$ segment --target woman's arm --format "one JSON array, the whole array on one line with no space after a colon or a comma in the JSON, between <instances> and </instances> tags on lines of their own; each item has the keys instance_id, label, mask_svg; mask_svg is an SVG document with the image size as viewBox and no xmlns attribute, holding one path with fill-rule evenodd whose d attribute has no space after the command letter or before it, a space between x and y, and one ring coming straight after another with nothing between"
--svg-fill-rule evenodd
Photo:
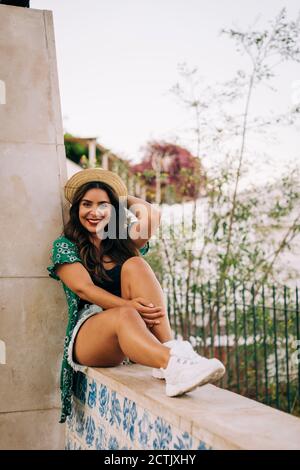
<instances>
[{"instance_id":1,"label":"woman's arm","mask_svg":"<svg viewBox=\"0 0 300 470\"><path fill-rule=\"evenodd\" d=\"M89 273L81 263L76 262L71 264L67 263L60 265L56 268L56 273L64 284L74 292L82 299L100 306L105 309L116 307L129 306L133 307L141 314L150 314L149 321L143 320L147 323L151 323L151 321L159 317L163 316L161 312L162 308L160 307L148 307L149 302L142 298L127 300L112 294L94 284Z\"/></svg>"},{"instance_id":2,"label":"woman's arm","mask_svg":"<svg viewBox=\"0 0 300 470\"><path fill-rule=\"evenodd\" d=\"M112 294L94 284L89 273L83 265L80 262L71 264L66 263L58 266L56 272L62 282L74 292L82 299L98 305L105 309L122 306L126 306L126 300Z\"/></svg>"},{"instance_id":3,"label":"woman's arm","mask_svg":"<svg viewBox=\"0 0 300 470\"><path fill-rule=\"evenodd\" d=\"M160 210L154 207L154 205L149 203L143 199L128 195L127 200L128 205L128 209L133 213L138 220L130 228L129 235L137 247L140 248L144 246L147 242L153 235L159 226L161 218Z\"/></svg>"}]
</instances>

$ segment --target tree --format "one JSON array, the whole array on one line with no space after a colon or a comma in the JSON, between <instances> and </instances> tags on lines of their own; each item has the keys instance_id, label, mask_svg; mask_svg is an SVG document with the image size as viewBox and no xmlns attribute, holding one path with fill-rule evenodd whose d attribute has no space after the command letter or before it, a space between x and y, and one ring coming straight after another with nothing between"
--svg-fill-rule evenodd
<instances>
[{"instance_id":1,"label":"tree","mask_svg":"<svg viewBox=\"0 0 300 470\"><path fill-rule=\"evenodd\" d=\"M297 168L289 171L276 182L260 188L252 186L247 192L242 193L239 189L242 178L247 175L248 153L247 137L257 132L264 132L266 136L272 124L294 125L299 117L299 109L295 107L281 114L264 116L249 115L250 105L256 88L263 84L268 84L275 75L275 70L283 61L293 61L300 62L300 17L295 21L288 21L284 8L266 30L260 31L223 30L224 35L236 41L238 51L246 53L249 58L250 70L238 70L234 78L224 83L202 89L197 97L195 91L200 82L197 76L197 69L189 70L184 63L180 67L180 71L189 93L179 84L174 85L172 91L195 117L195 125L191 131L196 140L197 155L206 155L204 162L215 153L225 148L225 143L239 136L239 141L234 152L227 151L215 164L206 164L207 178L205 203L200 206L201 213L205 210L206 217L201 226L202 248L196 253L191 249L199 233L190 233L187 241L178 240L174 250L178 255L183 245L184 249L182 258L188 286L192 277L196 283L201 279L213 278L221 284L227 279L237 282L242 281L258 281L262 283L276 279L276 262L282 253L291 248L293 240L299 235L300 219L298 208L300 194ZM281 239L271 241L271 234L275 227L282 227ZM192 225L197 226L197 201L194 202Z\"/></svg>"},{"instance_id":2,"label":"tree","mask_svg":"<svg viewBox=\"0 0 300 470\"><path fill-rule=\"evenodd\" d=\"M147 194L148 198L153 201L172 203L193 200L200 196L204 192L206 179L200 159L195 157L186 149L176 144L165 142L153 142L148 143L146 147L145 155L142 162L131 167L133 172L140 175L147 185L148 189ZM155 199L156 194L161 191L161 196L158 201Z\"/></svg>"},{"instance_id":3,"label":"tree","mask_svg":"<svg viewBox=\"0 0 300 470\"><path fill-rule=\"evenodd\" d=\"M253 163L250 137L263 133L265 139L270 138L272 126L276 124L294 126L299 120L299 104L283 113L255 114L253 98L257 89L262 85L270 87L277 67L285 61L300 62L300 20L289 21L284 8L266 30L258 31L223 30L223 34L236 42L238 51L246 54L249 59L249 70L238 70L232 80L205 87L196 92L201 85L197 69L189 70L185 64L179 66L184 85L177 83L171 91L191 113L196 123L190 131L196 147L195 157L201 155L207 178L205 197L195 201L188 218L163 230L162 237L157 241L152 254L159 277L167 294L172 327L186 338L192 338L203 354L220 355L231 371L226 378L228 387L257 398L262 396L258 388L259 382L265 385L270 405L276 392L273 367L268 371L270 361L274 366L274 355L283 353L284 359L292 355L291 346L296 338L296 308L287 289L275 289L273 285L287 282L295 274L279 261L288 253L293 251L300 232L300 171L296 164L279 177L261 186L252 184L242 191L242 184L249 173L249 168ZM288 390L295 397L286 410L299 409L297 383L297 365L293 373L294 383L286 377L292 363L284 362L274 369L280 379L279 388ZM247 385L239 387L239 377L242 372ZM219 341L223 338L226 344L216 346L215 338ZM162 252L164 256L163 260L157 255ZM216 153L219 159L212 161Z\"/></svg>"},{"instance_id":4,"label":"tree","mask_svg":"<svg viewBox=\"0 0 300 470\"><path fill-rule=\"evenodd\" d=\"M267 29L262 31L223 31L228 37L237 41L238 50L247 52L251 70L239 70L232 80L204 88L196 95L196 88L201 82L197 76L197 69L189 70L184 63L180 68L180 73L183 80L183 86L177 83L171 90L191 112L195 118L192 134L196 142L196 156L206 155L204 162L219 151L222 156L216 163L206 163L206 197L195 201L188 221L164 231L162 241L157 244L159 250L163 249L165 262L160 278L165 280L165 287L170 288L179 312L187 329L201 284L212 280L222 288L225 282L239 286L243 284L256 284L255 295L262 285L287 281L291 273L284 278L279 261L282 256L292 249L300 231L299 204L300 200L299 169L289 170L276 181L261 187L250 186L247 191L239 191L241 180L247 176L249 161L247 137L262 130L267 137L271 124L294 125L299 117L297 106L281 114L265 116L250 114L250 106L256 87L271 81L277 67L285 60L300 62L299 40L300 36L299 18L295 21L288 21L284 8ZM239 136L235 151L220 152L229 140ZM215 312L216 304L212 301L212 311Z\"/></svg>"}]
</instances>

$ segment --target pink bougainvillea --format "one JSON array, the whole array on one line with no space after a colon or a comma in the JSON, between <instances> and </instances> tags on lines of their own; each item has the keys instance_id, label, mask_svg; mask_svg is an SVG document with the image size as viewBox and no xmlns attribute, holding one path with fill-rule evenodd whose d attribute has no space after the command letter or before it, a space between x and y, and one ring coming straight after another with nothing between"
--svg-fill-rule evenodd
<instances>
[{"instance_id":1,"label":"pink bougainvillea","mask_svg":"<svg viewBox=\"0 0 300 470\"><path fill-rule=\"evenodd\" d=\"M176 144L164 142L153 142L148 144L145 150L145 155L141 163L133 165L131 167L132 172L141 176L145 183L147 188L147 199L151 201L155 200L157 165L160 164L160 178L162 202L172 203L186 201L194 199L200 196L205 191L206 177L200 159L194 156L186 149Z\"/></svg>"}]
</instances>

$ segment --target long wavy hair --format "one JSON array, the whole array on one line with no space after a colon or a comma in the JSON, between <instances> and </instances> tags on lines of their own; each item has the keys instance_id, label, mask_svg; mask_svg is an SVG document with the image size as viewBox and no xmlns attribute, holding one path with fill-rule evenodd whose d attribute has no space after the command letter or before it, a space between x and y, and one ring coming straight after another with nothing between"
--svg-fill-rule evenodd
<instances>
[{"instance_id":1,"label":"long wavy hair","mask_svg":"<svg viewBox=\"0 0 300 470\"><path fill-rule=\"evenodd\" d=\"M120 201L113 189L108 185L102 182L90 182L79 187L74 196L73 203L70 208L70 218L64 228L64 236L76 244L83 264L88 271L94 283L100 283L102 279L111 280L104 270L103 263L103 258L107 256L118 265L122 265L126 260L134 256L139 256L139 251L134 244L128 235L127 224L127 217L125 207ZM115 223L114 231L114 239L107 236L101 240L100 247L100 251L90 240L90 233L81 223L79 217L79 206L82 199L87 191L95 188L105 190L116 214L111 219L104 229L107 233L109 223ZM124 229L126 238L119 238L121 234L124 237Z\"/></svg>"}]
</instances>

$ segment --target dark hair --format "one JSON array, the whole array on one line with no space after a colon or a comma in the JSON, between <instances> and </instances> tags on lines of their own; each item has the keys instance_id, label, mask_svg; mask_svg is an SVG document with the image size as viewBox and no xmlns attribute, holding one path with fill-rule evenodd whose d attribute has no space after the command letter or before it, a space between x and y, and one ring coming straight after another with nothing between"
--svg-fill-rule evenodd
<instances>
[{"instance_id":1,"label":"dark hair","mask_svg":"<svg viewBox=\"0 0 300 470\"><path fill-rule=\"evenodd\" d=\"M70 209L70 218L64 229L64 236L66 237L77 245L82 262L88 271L94 283L99 283L103 279L110 280L109 276L105 273L103 266L103 257L107 256L118 265L122 265L126 260L134 256L139 256L139 251L134 244L128 235L127 224L127 218L124 204L120 203L119 198L111 187L105 183L101 182L89 182L79 187L74 196L72 205ZM111 220L115 221L114 234L114 238L107 237L101 240L100 250L89 240L90 232L82 225L79 219L79 208L80 202L88 190L95 188L101 189L106 192L115 211L115 216ZM122 233L124 234L124 230L126 230L126 238L119 238ZM106 230L109 224L106 225Z\"/></svg>"}]
</instances>

